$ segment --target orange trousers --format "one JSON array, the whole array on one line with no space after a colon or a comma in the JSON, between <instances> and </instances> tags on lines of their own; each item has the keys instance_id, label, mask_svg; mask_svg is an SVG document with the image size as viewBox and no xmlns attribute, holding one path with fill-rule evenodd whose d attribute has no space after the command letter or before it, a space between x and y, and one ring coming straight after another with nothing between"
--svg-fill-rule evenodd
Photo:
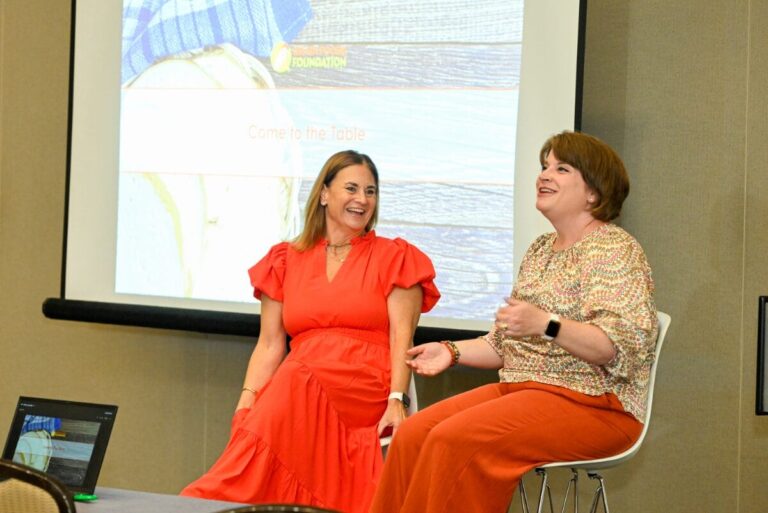
<instances>
[{"instance_id":1,"label":"orange trousers","mask_svg":"<svg viewBox=\"0 0 768 513\"><path fill-rule=\"evenodd\" d=\"M470 513L506 513L519 481L525 472L548 462L590 459L614 455L630 447L641 433L642 424L624 410L615 395L589 396L560 387L533 382L489 384L439 402L409 418L400 426L386 457L385 464L370 513L443 513L459 511Z\"/></svg>"}]
</instances>

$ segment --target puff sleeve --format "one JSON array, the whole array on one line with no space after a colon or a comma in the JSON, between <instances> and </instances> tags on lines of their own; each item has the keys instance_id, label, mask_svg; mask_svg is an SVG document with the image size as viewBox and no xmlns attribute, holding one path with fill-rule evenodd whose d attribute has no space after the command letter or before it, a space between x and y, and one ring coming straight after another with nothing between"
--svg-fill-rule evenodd
<instances>
[{"instance_id":1,"label":"puff sleeve","mask_svg":"<svg viewBox=\"0 0 768 513\"><path fill-rule=\"evenodd\" d=\"M406 288L419 284L423 292L421 311L426 313L433 308L440 298L440 293L433 281L436 274L430 258L416 247L402 239L398 238L393 240L394 250L385 272L384 281L386 295L390 294L395 287Z\"/></svg>"},{"instance_id":2,"label":"puff sleeve","mask_svg":"<svg viewBox=\"0 0 768 513\"><path fill-rule=\"evenodd\" d=\"M265 256L248 271L251 283L254 289L254 297L261 299L262 294L266 294L271 299L282 302L284 297L283 287L286 268L286 262L289 245L288 241L274 245Z\"/></svg>"},{"instance_id":3,"label":"puff sleeve","mask_svg":"<svg viewBox=\"0 0 768 513\"><path fill-rule=\"evenodd\" d=\"M655 307L653 303L653 284L647 262L640 246L633 241L607 248L600 259L595 259L584 271L584 285L585 291L584 306L586 321L601 328L612 341L617 352L613 360L604 366L607 372L617 378L632 380L636 371L652 360L657 327Z\"/></svg>"}]
</instances>

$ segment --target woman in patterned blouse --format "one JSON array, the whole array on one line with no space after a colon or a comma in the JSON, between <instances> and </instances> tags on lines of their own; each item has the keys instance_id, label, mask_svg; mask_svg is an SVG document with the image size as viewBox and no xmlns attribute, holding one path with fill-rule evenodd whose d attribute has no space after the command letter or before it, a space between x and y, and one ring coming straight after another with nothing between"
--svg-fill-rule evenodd
<instances>
[{"instance_id":1,"label":"woman in patterned blouse","mask_svg":"<svg viewBox=\"0 0 768 513\"><path fill-rule=\"evenodd\" d=\"M629 191L629 179L620 157L605 143L584 133L564 132L548 139L540 151L541 172L536 183L536 207L551 223L556 231L540 236L526 251L512 294L498 310L492 331L479 339L418 345L410 350L410 365L417 374L431 377L458 363L475 367L500 369L500 383L487 385L441 401L402 423L392 443L371 512L377 513L432 513L452 511L459 504L462 511L483 513L504 512L523 473L547 462L594 459L617 454L631 446L641 433L644 406L657 331L657 319L650 268L641 247L633 237L610 221L616 218Z\"/></svg>"}]
</instances>

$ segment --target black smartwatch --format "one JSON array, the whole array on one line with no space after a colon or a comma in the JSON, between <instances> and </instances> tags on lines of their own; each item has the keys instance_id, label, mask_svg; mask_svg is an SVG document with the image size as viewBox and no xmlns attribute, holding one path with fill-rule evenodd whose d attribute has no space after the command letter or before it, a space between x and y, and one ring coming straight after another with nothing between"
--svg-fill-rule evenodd
<instances>
[{"instance_id":1,"label":"black smartwatch","mask_svg":"<svg viewBox=\"0 0 768 513\"><path fill-rule=\"evenodd\" d=\"M550 341L557 337L561 326L560 317L556 314L550 314L550 318L544 333L543 338Z\"/></svg>"},{"instance_id":2,"label":"black smartwatch","mask_svg":"<svg viewBox=\"0 0 768 513\"><path fill-rule=\"evenodd\" d=\"M402 392L393 392L389 395L388 399L395 399L401 401L406 409L409 408L410 404L410 399L408 395Z\"/></svg>"}]
</instances>

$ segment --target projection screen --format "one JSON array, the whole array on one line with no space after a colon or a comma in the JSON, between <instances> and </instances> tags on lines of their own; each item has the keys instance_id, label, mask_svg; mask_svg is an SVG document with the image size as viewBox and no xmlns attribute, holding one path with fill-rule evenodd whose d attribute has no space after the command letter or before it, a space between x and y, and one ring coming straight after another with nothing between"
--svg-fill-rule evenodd
<instances>
[{"instance_id":1,"label":"projection screen","mask_svg":"<svg viewBox=\"0 0 768 513\"><path fill-rule=\"evenodd\" d=\"M258 326L259 303L253 297L246 271L275 243L295 237L302 226L304 202L322 163L334 152L351 148L372 156L382 178L378 235L404 238L432 257L442 298L436 309L421 318L421 327L470 331L487 329L497 305L510 292L520 258L532 239L551 228L533 206L539 147L550 134L579 127L585 0L445 0L441 2L402 0L77 0L73 5L68 187L61 297L45 300L44 311L48 317L250 335Z\"/></svg>"}]
</instances>

